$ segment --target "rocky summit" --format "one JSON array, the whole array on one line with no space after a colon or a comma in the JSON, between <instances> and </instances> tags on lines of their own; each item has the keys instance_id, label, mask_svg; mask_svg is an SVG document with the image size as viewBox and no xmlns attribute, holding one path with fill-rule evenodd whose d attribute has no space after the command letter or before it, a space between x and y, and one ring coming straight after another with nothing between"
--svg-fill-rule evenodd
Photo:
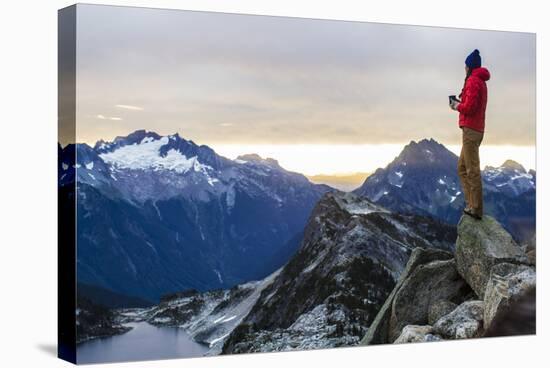
<instances>
[{"instance_id":1,"label":"rocky summit","mask_svg":"<svg viewBox=\"0 0 550 368\"><path fill-rule=\"evenodd\" d=\"M526 255L523 251L507 231L503 229L495 219L489 216L484 216L481 221L476 220L469 216L463 216L458 225L458 234L456 246L456 258L458 266L458 270L462 277L468 282L479 297L482 299L485 293L485 288L490 276L491 271L494 265L505 262L520 264L528 262Z\"/></svg>"},{"instance_id":2,"label":"rocky summit","mask_svg":"<svg viewBox=\"0 0 550 368\"><path fill-rule=\"evenodd\" d=\"M266 287L250 312L229 336L223 347L223 353L237 353L310 349L357 345L363 337L403 271L411 254L420 254L423 260L444 260L439 269L442 279L458 280L449 282L449 293L459 292L466 286L455 271L447 272L444 261L452 258L455 229L430 218L413 215L394 214L365 198L350 193L332 192L324 195L311 213L299 251L294 256L281 270L280 274ZM398 313L406 314L408 307L405 303ZM406 316L405 320L413 322L419 320L414 316ZM419 277L429 276L430 272L424 272Z\"/></svg>"},{"instance_id":3,"label":"rocky summit","mask_svg":"<svg viewBox=\"0 0 550 368\"><path fill-rule=\"evenodd\" d=\"M366 345L389 343L423 342L493 336L528 334L535 333L535 312L536 274L534 262L528 259L522 249L494 218L486 216L480 221L464 215L458 224L455 254L439 250L418 248L414 250L401 276L360 343Z\"/></svg>"},{"instance_id":4,"label":"rocky summit","mask_svg":"<svg viewBox=\"0 0 550 368\"><path fill-rule=\"evenodd\" d=\"M205 291L189 290L163 296L160 304L147 309L122 311L118 319L111 318L114 329L108 333L119 333L116 324L122 317L124 322L145 321L156 326L181 327L193 340L209 347L208 355L297 350L394 343L426 342L506 335L531 334L535 333L535 291L536 281L535 260L526 258L524 248L518 246L496 220L487 216L481 222L464 216L456 228L426 217L393 213L365 198L351 193L331 192L325 194L312 211L298 250L286 265L261 280L240 284L228 289Z\"/></svg>"},{"instance_id":5,"label":"rocky summit","mask_svg":"<svg viewBox=\"0 0 550 368\"><path fill-rule=\"evenodd\" d=\"M486 286L484 297L485 308L484 311L484 321L487 328L496 328L497 326L499 317L504 316L509 313L512 307L521 299L531 291L535 289L536 283L536 274L534 268L529 266L506 263L500 263L492 268L491 274Z\"/></svg>"},{"instance_id":6,"label":"rocky summit","mask_svg":"<svg viewBox=\"0 0 550 368\"><path fill-rule=\"evenodd\" d=\"M464 205L464 197L457 172L458 157L444 146L432 139L424 139L418 142L411 141L393 161L384 168L379 168L358 188L354 192L370 199L374 202L394 212L413 213L432 216L450 224L455 224L459 221ZM515 161L508 160L499 167L487 167L481 172L483 184L483 192L485 212L495 218L518 242L527 243L535 235L536 172L532 170L528 171Z\"/></svg>"},{"instance_id":7,"label":"rocky summit","mask_svg":"<svg viewBox=\"0 0 550 368\"><path fill-rule=\"evenodd\" d=\"M60 188L76 188L78 237L77 268L78 282L156 303L162 295L190 288L205 291L233 286L266 277L286 263L297 249L310 212L323 194L333 189L325 185L312 184L305 176L284 169L275 160L254 155L246 155L234 160L227 159L206 145L199 145L176 134L161 136L154 132L139 130L123 137L117 137L111 142L100 141L93 148L85 144L68 145L59 149L58 175ZM61 200L70 203L71 190L60 190Z\"/></svg>"}]
</instances>

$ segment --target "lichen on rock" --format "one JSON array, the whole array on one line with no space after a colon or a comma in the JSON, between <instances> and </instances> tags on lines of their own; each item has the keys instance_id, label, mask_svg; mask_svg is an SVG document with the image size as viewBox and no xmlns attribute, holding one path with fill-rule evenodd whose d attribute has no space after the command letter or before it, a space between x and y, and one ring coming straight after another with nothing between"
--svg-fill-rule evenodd
<instances>
[{"instance_id":1,"label":"lichen on rock","mask_svg":"<svg viewBox=\"0 0 550 368\"><path fill-rule=\"evenodd\" d=\"M484 321L487 328L491 326L496 315L508 311L513 301L518 299L536 286L536 274L532 267L507 263L502 263L493 267L489 281L486 287L484 302L485 301Z\"/></svg>"},{"instance_id":2,"label":"lichen on rock","mask_svg":"<svg viewBox=\"0 0 550 368\"><path fill-rule=\"evenodd\" d=\"M431 305L428 312L428 322L431 326L436 322L442 317L448 314L454 310L458 305L454 303L447 300L439 300Z\"/></svg>"},{"instance_id":3,"label":"lichen on rock","mask_svg":"<svg viewBox=\"0 0 550 368\"><path fill-rule=\"evenodd\" d=\"M493 266L497 264L505 262L519 264L527 264L528 260L525 254L521 248L513 239L509 233L492 217L485 215L481 221L476 220L469 216L463 216L458 225L458 235L456 245L456 259L458 271L476 293L479 298L483 299L487 283Z\"/></svg>"},{"instance_id":4,"label":"lichen on rock","mask_svg":"<svg viewBox=\"0 0 550 368\"><path fill-rule=\"evenodd\" d=\"M536 273L533 260L529 261L523 248L518 245L504 228L490 216L485 216L479 221L465 215L458 224L455 258L441 251L415 249L399 280L370 327L361 344L401 343L473 338L477 337L535 333L536 309L535 301Z\"/></svg>"},{"instance_id":5,"label":"lichen on rock","mask_svg":"<svg viewBox=\"0 0 550 368\"><path fill-rule=\"evenodd\" d=\"M454 260L444 260L434 261L416 268L405 281L402 287L396 294L392 307L392 312L389 324L389 337L390 341L396 340L404 326L411 324L428 324L428 312L432 304L441 300L452 300L460 302L469 294L470 288L462 278L458 274Z\"/></svg>"},{"instance_id":6,"label":"lichen on rock","mask_svg":"<svg viewBox=\"0 0 550 368\"><path fill-rule=\"evenodd\" d=\"M389 323L392 312L393 302L396 295L410 275L420 266L427 263L438 260L447 260L452 259L452 254L448 252L434 249L415 248L411 254L406 266L399 279L396 285L386 300L369 328L368 332L361 341L361 345L366 345L383 344L389 342Z\"/></svg>"},{"instance_id":7,"label":"lichen on rock","mask_svg":"<svg viewBox=\"0 0 550 368\"><path fill-rule=\"evenodd\" d=\"M443 340L439 335L433 334L433 330L432 326L428 325L421 326L415 325L406 325L403 329L400 335L394 342L394 344L408 343L421 342L430 342Z\"/></svg>"},{"instance_id":8,"label":"lichen on rock","mask_svg":"<svg viewBox=\"0 0 550 368\"><path fill-rule=\"evenodd\" d=\"M477 337L481 336L483 329L483 321L484 305L482 301L476 300L467 301L458 306L455 310L439 319L434 325L433 328L434 333L438 334L448 339L463 339Z\"/></svg>"}]
</instances>

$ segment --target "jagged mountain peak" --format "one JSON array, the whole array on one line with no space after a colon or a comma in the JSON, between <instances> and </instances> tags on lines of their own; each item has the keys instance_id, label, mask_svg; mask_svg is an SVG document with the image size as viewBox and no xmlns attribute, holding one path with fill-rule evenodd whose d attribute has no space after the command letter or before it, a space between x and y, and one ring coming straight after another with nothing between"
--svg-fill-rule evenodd
<instances>
[{"instance_id":1,"label":"jagged mountain peak","mask_svg":"<svg viewBox=\"0 0 550 368\"><path fill-rule=\"evenodd\" d=\"M377 204L385 207L392 211L429 215L450 223L456 223L461 215L464 202L462 188L457 171L458 157L444 146L433 139L424 139L418 142L411 141L391 163L384 168L379 169L365 180L362 186L353 192L367 197ZM512 160L507 160L501 167L487 166L482 173L484 196L487 212L498 218L519 239L534 228L530 213L532 211L536 184L536 173L532 171L526 172L522 165ZM509 214L510 208L516 208L514 216ZM517 215L518 211L525 214L521 216Z\"/></svg>"},{"instance_id":2,"label":"jagged mountain peak","mask_svg":"<svg viewBox=\"0 0 550 368\"><path fill-rule=\"evenodd\" d=\"M455 154L450 151L442 144L431 138L429 139L423 139L417 142L413 141L406 145L399 155L390 165L400 163L398 164L421 165L425 165L426 163L435 164L446 164L451 161L455 161L457 158Z\"/></svg>"},{"instance_id":3,"label":"jagged mountain peak","mask_svg":"<svg viewBox=\"0 0 550 368\"><path fill-rule=\"evenodd\" d=\"M411 140L409 144L405 146L405 150L408 146L412 147L416 147L417 146L423 148L433 147L438 146L442 146L441 144L432 138L425 138L418 141Z\"/></svg>"},{"instance_id":4,"label":"jagged mountain peak","mask_svg":"<svg viewBox=\"0 0 550 368\"><path fill-rule=\"evenodd\" d=\"M146 138L152 138L156 140L161 138L161 136L155 132L146 130L144 129L134 131L126 136L117 136L113 142L124 141L138 142Z\"/></svg>"},{"instance_id":5,"label":"jagged mountain peak","mask_svg":"<svg viewBox=\"0 0 550 368\"><path fill-rule=\"evenodd\" d=\"M102 139L97 142L96 143L93 148L96 152L100 153L111 152L116 149L128 145L137 144L141 143L148 138L153 140L157 140L162 137L158 134L144 129L134 131L126 136L117 136L113 141L109 142Z\"/></svg>"},{"instance_id":6,"label":"jagged mountain peak","mask_svg":"<svg viewBox=\"0 0 550 368\"><path fill-rule=\"evenodd\" d=\"M230 160L224 158L216 154L214 150L205 145L198 145L193 141L182 138L178 133L162 136L154 132L141 129L133 132L126 136L118 136L111 143L103 140L98 141L94 147L95 152L105 161L117 168L135 169L172 170L181 173L185 173L192 169L198 172L205 172L209 170L218 170L230 164Z\"/></svg>"},{"instance_id":7,"label":"jagged mountain peak","mask_svg":"<svg viewBox=\"0 0 550 368\"><path fill-rule=\"evenodd\" d=\"M494 167L488 166L483 170L484 188L485 192L501 193L513 198L532 191L536 188L536 173L531 169L528 173L523 166L515 161L511 160L507 160L499 167Z\"/></svg>"},{"instance_id":8,"label":"jagged mountain peak","mask_svg":"<svg viewBox=\"0 0 550 368\"><path fill-rule=\"evenodd\" d=\"M525 168L519 163L513 160L509 159L508 158L501 166L501 167L506 168L513 169L511 170L516 170L523 173L526 172Z\"/></svg>"},{"instance_id":9,"label":"jagged mountain peak","mask_svg":"<svg viewBox=\"0 0 550 368\"><path fill-rule=\"evenodd\" d=\"M259 155L255 153L251 153L247 154L240 155L235 159L237 160L262 164L266 164L266 165L274 167L281 168L278 161L275 159L268 157L264 159Z\"/></svg>"},{"instance_id":10,"label":"jagged mountain peak","mask_svg":"<svg viewBox=\"0 0 550 368\"><path fill-rule=\"evenodd\" d=\"M263 158L259 155L255 153L251 153L247 154L240 155L236 158L245 161L263 161Z\"/></svg>"},{"instance_id":11,"label":"jagged mountain peak","mask_svg":"<svg viewBox=\"0 0 550 368\"><path fill-rule=\"evenodd\" d=\"M388 212L387 210L380 206L374 203L365 197L359 196L350 192L344 192L334 191L326 194L321 200L326 199L334 199L334 200L340 209L352 215L364 215L375 212Z\"/></svg>"},{"instance_id":12,"label":"jagged mountain peak","mask_svg":"<svg viewBox=\"0 0 550 368\"><path fill-rule=\"evenodd\" d=\"M268 340L274 343L278 350L285 350L296 341L300 349L357 344L388 295L405 264L413 247L434 247L452 251L454 238L452 227L427 218L412 216L404 216L388 213L368 200L351 193L331 192L321 198L311 213L299 250L282 269L279 275L264 291L239 328L229 336L224 345L224 352L246 352L259 351L258 341ZM312 339L305 338L304 333L311 335Z\"/></svg>"},{"instance_id":13,"label":"jagged mountain peak","mask_svg":"<svg viewBox=\"0 0 550 368\"><path fill-rule=\"evenodd\" d=\"M171 136L161 137L157 135L147 135L139 134L128 140L120 140L116 142L114 146L109 146L103 150L100 150L100 157L106 162L120 169L145 170L171 170L180 173L186 173L192 168L196 171L202 171L213 168L203 161L197 146Z\"/></svg>"},{"instance_id":14,"label":"jagged mountain peak","mask_svg":"<svg viewBox=\"0 0 550 368\"><path fill-rule=\"evenodd\" d=\"M459 182L456 173L458 157L443 145L433 139L423 139L418 142L412 141L404 147L400 154L389 164L384 168L380 168L372 175L367 178L363 185L354 191L355 194L367 197L378 204L393 210L404 210L408 211L419 206L422 210L421 214L436 214L439 206L457 205L454 201L460 194ZM416 205L423 202L421 206Z\"/></svg>"},{"instance_id":15,"label":"jagged mountain peak","mask_svg":"<svg viewBox=\"0 0 550 368\"><path fill-rule=\"evenodd\" d=\"M206 145L198 145L192 140L188 140L180 136L178 132L168 135L162 136L155 132L142 129L133 132L125 136L118 136L112 141L99 140L95 145L93 149L100 155L105 155L110 158L109 154L114 154L122 158L140 157L138 155L145 155L145 161L141 160L133 160L132 167L138 166L142 168L139 161L143 164L151 160L156 162L159 159L167 159L172 162L173 159L184 160L183 167L189 166L189 160L194 160L201 164L217 170L230 164L230 160L216 154L214 150ZM123 148L127 150L132 150L131 155L126 154L124 151L118 152ZM158 158L153 159L153 156Z\"/></svg>"},{"instance_id":16,"label":"jagged mountain peak","mask_svg":"<svg viewBox=\"0 0 550 368\"><path fill-rule=\"evenodd\" d=\"M524 166L519 163L516 161L509 159L508 159L499 166L496 167L488 165L484 169L485 172L500 172L511 173L524 174L528 173Z\"/></svg>"},{"instance_id":17,"label":"jagged mountain peak","mask_svg":"<svg viewBox=\"0 0 550 368\"><path fill-rule=\"evenodd\" d=\"M211 148L183 138L178 133L162 135L146 130L138 130L125 136L120 136L111 141L99 140L93 148L84 143L71 145L61 149L58 164L59 186L78 184L79 233L79 280L120 292L127 291L145 298L154 299L164 293L192 287L201 290L230 286L240 282L262 278L282 265L298 246L300 233L313 206L330 187L311 183L303 175L283 170L274 159L262 159L261 163L239 163L219 155ZM99 253L110 259L101 270L85 261L97 259Z\"/></svg>"},{"instance_id":18,"label":"jagged mountain peak","mask_svg":"<svg viewBox=\"0 0 550 368\"><path fill-rule=\"evenodd\" d=\"M445 146L434 139L432 138L425 138L418 141L412 140L403 148L403 151L416 150L434 149L439 150L446 150Z\"/></svg>"},{"instance_id":19,"label":"jagged mountain peak","mask_svg":"<svg viewBox=\"0 0 550 368\"><path fill-rule=\"evenodd\" d=\"M162 140L170 142L183 142L190 145L199 147L191 140L187 140L180 136L178 132L168 135L161 135L153 131L149 131L144 129L139 129L125 136L117 136L111 141L101 139L94 145L93 149L100 153L110 152L127 145L136 145L148 143L155 141Z\"/></svg>"},{"instance_id":20,"label":"jagged mountain peak","mask_svg":"<svg viewBox=\"0 0 550 368\"><path fill-rule=\"evenodd\" d=\"M81 166L92 163L97 163L101 161L101 160L96 150L87 144L86 143L76 144L76 154L77 164Z\"/></svg>"}]
</instances>

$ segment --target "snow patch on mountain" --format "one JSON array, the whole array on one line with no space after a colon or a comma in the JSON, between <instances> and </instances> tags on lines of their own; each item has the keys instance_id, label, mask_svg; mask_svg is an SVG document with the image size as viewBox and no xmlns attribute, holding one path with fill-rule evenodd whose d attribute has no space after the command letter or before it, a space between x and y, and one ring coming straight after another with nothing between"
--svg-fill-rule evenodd
<instances>
[{"instance_id":1,"label":"snow patch on mountain","mask_svg":"<svg viewBox=\"0 0 550 368\"><path fill-rule=\"evenodd\" d=\"M86 259L95 259L92 254L99 251L108 259L102 268L83 263L79 264L79 275L90 283L113 289L126 289L145 298L156 299L174 288L208 290L260 277L280 266L290 254L278 252L303 228L311 209L323 193L333 190L327 186L312 183L303 175L285 170L275 160L254 155L242 157L246 164L240 164L217 154L210 148L174 135L163 137L155 133L140 130L123 137L116 137L113 142L98 142L93 148L84 143L69 145L60 151L58 169L61 187L75 182L79 185L78 200L82 237L79 241L79 254L86 254ZM149 240L158 251L158 258L143 261L143 254L155 255L144 240ZM235 267L244 253L250 258L251 268ZM110 222L116 225L116 234L109 232ZM137 270L126 262L125 257L130 257ZM214 272L213 268L219 269L223 284ZM106 208L114 220L104 218Z\"/></svg>"},{"instance_id":2,"label":"snow patch on mountain","mask_svg":"<svg viewBox=\"0 0 550 368\"><path fill-rule=\"evenodd\" d=\"M351 214L356 215L364 215L375 212L388 212L383 208L376 205L372 202L366 199L353 194L349 192L339 196L334 197L340 208Z\"/></svg>"},{"instance_id":3,"label":"snow patch on mountain","mask_svg":"<svg viewBox=\"0 0 550 368\"><path fill-rule=\"evenodd\" d=\"M161 221L163 220L162 217L161 213L157 205L156 201L153 201L153 206L156 211L158 216Z\"/></svg>"},{"instance_id":4,"label":"snow patch on mountain","mask_svg":"<svg viewBox=\"0 0 550 368\"><path fill-rule=\"evenodd\" d=\"M208 355L216 355L220 353L225 340L249 312L259 298L263 290L272 283L281 271L277 270L266 278L258 281L254 281L239 285L227 290L214 290L201 293L190 291L180 297L176 296L164 301L160 304L151 308L131 311L134 314L124 313L130 320L144 320L156 325L179 327L186 331L195 341L207 344L210 348Z\"/></svg>"},{"instance_id":5,"label":"snow patch on mountain","mask_svg":"<svg viewBox=\"0 0 550 368\"><path fill-rule=\"evenodd\" d=\"M215 274L216 274L218 279L221 285L222 283L223 285L223 280L220 272L218 271L220 270L214 269Z\"/></svg>"},{"instance_id":6,"label":"snow patch on mountain","mask_svg":"<svg viewBox=\"0 0 550 368\"><path fill-rule=\"evenodd\" d=\"M144 137L141 142L123 146L111 152L101 153L99 156L107 163L121 169L144 170L151 169L155 171L162 170L171 170L180 173L185 173L192 169L196 172L201 172L206 174L213 168L199 162L196 156L188 158L180 152L174 149L170 149L163 158L160 154L160 148L169 143L169 137L161 137L159 140L152 137Z\"/></svg>"},{"instance_id":7,"label":"snow patch on mountain","mask_svg":"<svg viewBox=\"0 0 550 368\"><path fill-rule=\"evenodd\" d=\"M156 255L157 253L157 251L153 244L148 241L144 242L153 250Z\"/></svg>"},{"instance_id":8,"label":"snow patch on mountain","mask_svg":"<svg viewBox=\"0 0 550 368\"><path fill-rule=\"evenodd\" d=\"M521 164L508 159L501 167L495 167L487 166L483 171L484 187L490 191L497 191L502 192L510 196L517 196L530 190L534 190L536 188L535 179L533 172L527 172Z\"/></svg>"},{"instance_id":9,"label":"snow patch on mountain","mask_svg":"<svg viewBox=\"0 0 550 368\"><path fill-rule=\"evenodd\" d=\"M391 172L388 176L388 182L392 185L396 187L400 188L403 186L404 182L404 176L402 171L393 171L395 172Z\"/></svg>"},{"instance_id":10,"label":"snow patch on mountain","mask_svg":"<svg viewBox=\"0 0 550 368\"><path fill-rule=\"evenodd\" d=\"M226 197L226 202L228 211L230 214L235 204L235 200L236 194L234 187L234 183L227 188Z\"/></svg>"}]
</instances>

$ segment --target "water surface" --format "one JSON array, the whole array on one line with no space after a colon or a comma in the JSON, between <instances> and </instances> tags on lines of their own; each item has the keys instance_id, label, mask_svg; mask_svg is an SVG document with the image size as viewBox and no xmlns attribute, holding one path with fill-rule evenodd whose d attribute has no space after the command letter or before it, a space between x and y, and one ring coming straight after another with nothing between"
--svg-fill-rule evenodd
<instances>
[{"instance_id":1,"label":"water surface","mask_svg":"<svg viewBox=\"0 0 550 368\"><path fill-rule=\"evenodd\" d=\"M110 337L92 340L78 345L77 350L77 360L78 364L147 360L168 359L173 358L196 357L202 356L210 350L206 345L200 344L194 341L186 332L181 329L172 327L156 327L145 322L133 322L125 325L134 328L125 334Z\"/></svg>"}]
</instances>

